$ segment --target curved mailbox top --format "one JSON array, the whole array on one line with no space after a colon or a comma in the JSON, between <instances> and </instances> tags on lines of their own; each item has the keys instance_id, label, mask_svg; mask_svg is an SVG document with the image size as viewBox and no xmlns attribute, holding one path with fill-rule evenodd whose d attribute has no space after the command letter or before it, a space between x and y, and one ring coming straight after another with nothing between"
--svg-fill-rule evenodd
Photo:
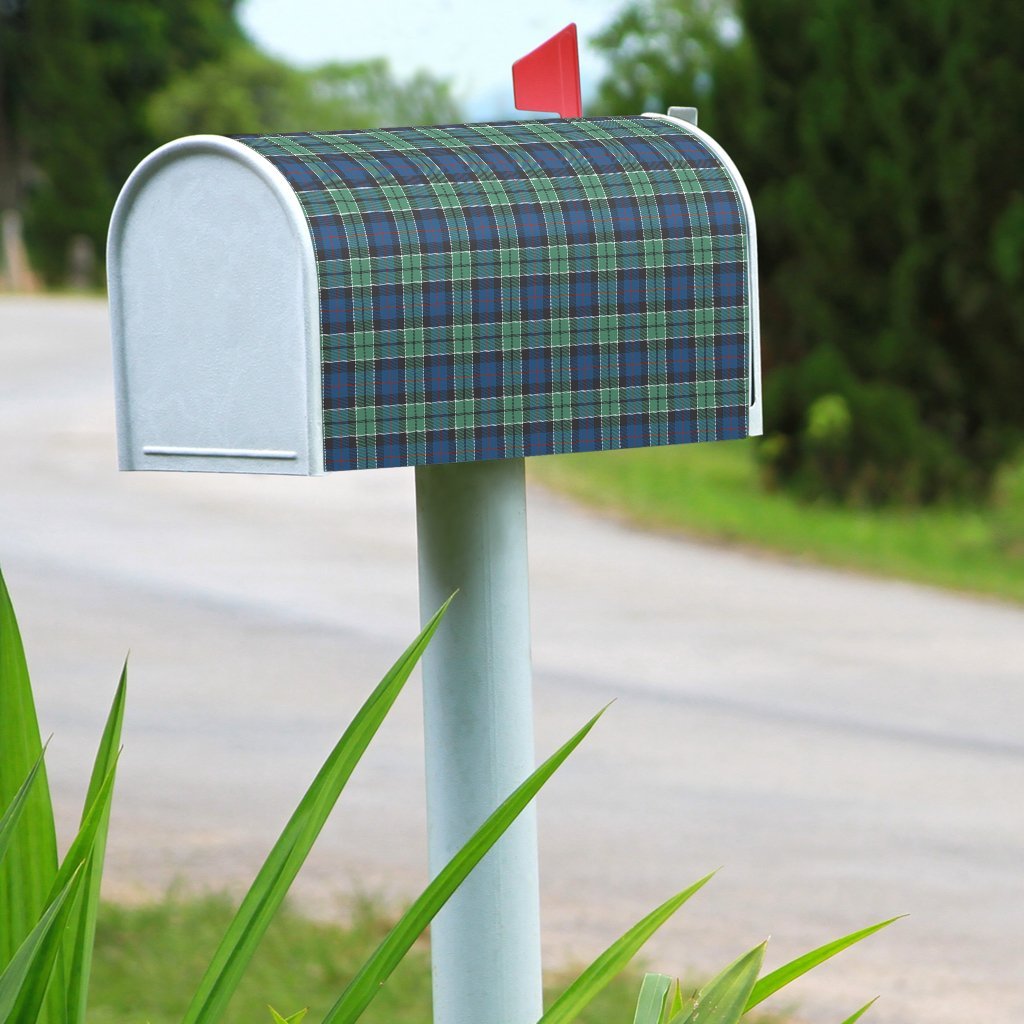
<instances>
[{"instance_id":1,"label":"curved mailbox top","mask_svg":"<svg viewBox=\"0 0 1024 1024\"><path fill-rule=\"evenodd\" d=\"M148 285L143 235L160 234L159 219L173 216L164 201L136 217L134 211L160 174L141 165L118 202L109 248L122 421L122 465L134 468L195 468L306 472L461 461L738 438L760 432L756 258L753 216L746 189L728 158L708 136L681 120L643 116L181 140L164 164L206 155L209 164L165 191L190 195L185 221L207 202L220 220L247 222L216 237L195 227L180 245L205 267L175 286L174 243L163 241L160 257L172 280ZM263 382L257 365L227 370L219 392L256 428L246 436L227 425L219 437L175 425L175 415L202 417L203 403L157 395L161 426L173 444L138 434L132 388L174 390L186 369L161 383L133 351L133 333L146 334L145 318L174 318L175 289L192 312L186 347L240 348L235 358L245 363L245 337L271 361L305 362L293 376L298 404L308 450L260 431L259 399L246 395L247 379L265 397L288 368L281 365ZM259 194L217 185L212 158L256 170L274 219L291 221L288 293L275 296L271 267L255 282L246 263L260 261ZM260 323L282 306L294 311L261 342ZM242 291L268 310L254 315ZM295 357L281 356L289 330ZM206 308L235 303L233 315Z\"/></svg>"}]
</instances>

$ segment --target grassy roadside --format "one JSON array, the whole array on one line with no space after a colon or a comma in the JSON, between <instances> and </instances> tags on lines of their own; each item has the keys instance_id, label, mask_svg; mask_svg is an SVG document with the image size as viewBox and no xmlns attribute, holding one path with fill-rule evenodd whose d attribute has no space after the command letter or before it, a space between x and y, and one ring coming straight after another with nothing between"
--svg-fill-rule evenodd
<instances>
[{"instance_id":1,"label":"grassy roadside","mask_svg":"<svg viewBox=\"0 0 1024 1024\"><path fill-rule=\"evenodd\" d=\"M707 445L689 445L530 459L531 478L589 505L618 514L644 526L678 531L717 541L747 544L832 565L1024 602L1024 470L1006 474L994 509L945 508L902 510L873 510L798 503L786 494L762 491L750 441Z\"/></svg>"},{"instance_id":2,"label":"grassy roadside","mask_svg":"<svg viewBox=\"0 0 1024 1024\"><path fill-rule=\"evenodd\" d=\"M172 898L137 908L105 903L100 911L88 1024L179 1024L190 994L230 919L233 905L221 897ZM313 922L286 907L276 918L223 1020L223 1024L269 1024L268 1003L284 1015L309 1006L308 1021L318 1022L394 921L370 900L348 906L345 926ZM361 1019L362 1024L430 1024L430 979L428 949L423 943L402 964ZM580 1024L630 1024L641 974L635 972L623 975L579 1018Z\"/></svg>"}]
</instances>

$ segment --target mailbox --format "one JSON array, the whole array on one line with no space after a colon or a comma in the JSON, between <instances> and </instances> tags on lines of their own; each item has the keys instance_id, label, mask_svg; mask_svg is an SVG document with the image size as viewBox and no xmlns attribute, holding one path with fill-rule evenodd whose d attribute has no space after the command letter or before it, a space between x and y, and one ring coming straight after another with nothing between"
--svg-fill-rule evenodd
<instances>
[{"instance_id":1,"label":"mailbox","mask_svg":"<svg viewBox=\"0 0 1024 1024\"><path fill-rule=\"evenodd\" d=\"M108 249L120 464L123 469L312 474L336 470L415 465L420 605L425 620L458 589L461 594L423 654L423 689L430 869L435 876L494 808L495 797L519 786L534 763L526 527L525 456L742 438L762 431L755 230L749 196L731 160L679 107L664 116L582 118L575 25L570 25L513 65L513 92L519 109L559 112L559 119L381 130L184 138L155 151L133 172L115 206ZM439 1024L494 1020L493 992L500 992L502 1022L535 1022L543 1009L535 822L526 811L431 924L434 1019Z\"/></svg>"},{"instance_id":2,"label":"mailbox","mask_svg":"<svg viewBox=\"0 0 1024 1024\"><path fill-rule=\"evenodd\" d=\"M458 462L739 438L761 432L756 252L753 212L745 186L727 154L705 133L678 117L645 115L279 135L183 138L154 151L132 174L116 204L108 251L121 468L311 474L336 470Z\"/></svg>"}]
</instances>

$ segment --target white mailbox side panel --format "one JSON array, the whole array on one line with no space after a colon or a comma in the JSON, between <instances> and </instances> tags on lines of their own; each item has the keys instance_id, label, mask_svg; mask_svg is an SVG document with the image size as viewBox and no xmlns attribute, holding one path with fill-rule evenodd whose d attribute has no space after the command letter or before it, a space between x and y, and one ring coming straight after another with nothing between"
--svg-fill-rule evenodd
<instances>
[{"instance_id":1,"label":"white mailbox side panel","mask_svg":"<svg viewBox=\"0 0 1024 1024\"><path fill-rule=\"evenodd\" d=\"M323 471L320 330L316 264L307 223L294 192L269 162L234 140L211 136L193 136L162 147L140 164L123 189L114 212L108 244L108 270L113 337L120 468L130 470L168 470L316 475Z\"/></svg>"}]
</instances>

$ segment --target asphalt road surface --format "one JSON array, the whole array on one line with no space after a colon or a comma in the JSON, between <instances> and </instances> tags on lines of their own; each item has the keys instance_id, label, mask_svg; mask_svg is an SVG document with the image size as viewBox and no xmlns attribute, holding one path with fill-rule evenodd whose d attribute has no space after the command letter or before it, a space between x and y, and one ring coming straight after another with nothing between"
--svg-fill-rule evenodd
<instances>
[{"instance_id":1,"label":"asphalt road surface","mask_svg":"<svg viewBox=\"0 0 1024 1024\"><path fill-rule=\"evenodd\" d=\"M581 962L668 894L721 864L722 872L651 945L650 962L666 972L714 969L771 933L769 964L896 912L911 916L793 987L800 1021L835 1022L878 993L877 1024L1019 1024L1024 1013L1024 609L646 534L600 519L534 488L530 509L538 751L546 754L613 696L618 701L540 799L543 909L548 963ZM175 883L238 890L249 878L349 715L417 629L413 478L406 469L344 474L314 480L116 472L106 310L99 300L0 299L0 560L15 598L34 674L64 836L72 829L93 749L125 652L131 647L131 692L109 856L108 893L115 898L146 898ZM297 886L300 899L319 914L339 913L344 893L367 890L398 901L426 877L420 708L414 681L360 767Z\"/></svg>"}]
</instances>

